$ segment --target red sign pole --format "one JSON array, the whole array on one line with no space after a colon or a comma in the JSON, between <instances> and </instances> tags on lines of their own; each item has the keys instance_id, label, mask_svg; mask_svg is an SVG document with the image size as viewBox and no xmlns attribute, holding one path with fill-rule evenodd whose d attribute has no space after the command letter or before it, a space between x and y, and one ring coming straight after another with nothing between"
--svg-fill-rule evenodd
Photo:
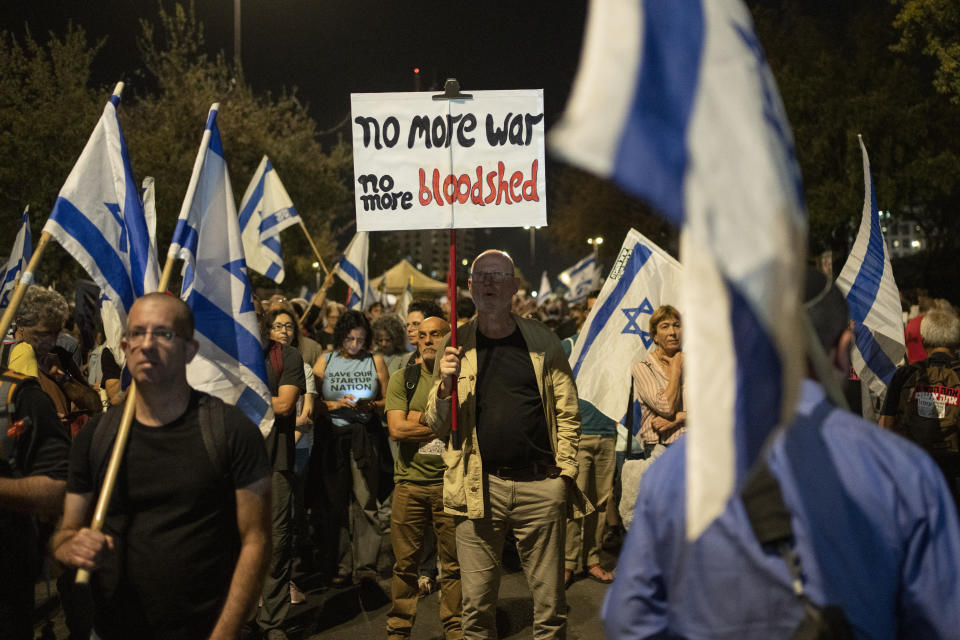
<instances>
[{"instance_id":1,"label":"red sign pole","mask_svg":"<svg viewBox=\"0 0 960 640\"><path fill-rule=\"evenodd\" d=\"M457 301L456 254L456 229L452 228L450 232L450 264L448 274L448 299L450 307L450 324L451 328L450 339L450 346L457 348L457 316L456 305ZM452 385L451 406L451 432L450 439L453 449L457 450L461 449L461 444L458 429L458 382L455 378Z\"/></svg>"}]
</instances>

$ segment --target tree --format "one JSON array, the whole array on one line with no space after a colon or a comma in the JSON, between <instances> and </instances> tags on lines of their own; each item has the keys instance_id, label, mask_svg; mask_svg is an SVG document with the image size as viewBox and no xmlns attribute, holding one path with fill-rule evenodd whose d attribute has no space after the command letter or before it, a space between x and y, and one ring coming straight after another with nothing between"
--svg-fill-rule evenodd
<instances>
[{"instance_id":1,"label":"tree","mask_svg":"<svg viewBox=\"0 0 960 640\"><path fill-rule=\"evenodd\" d=\"M902 52L917 51L937 59L939 66L935 73L934 86L942 93L949 95L954 104L960 104L960 5L954 0L892 0L894 5L900 7L894 23L895 27L900 30L901 38L895 49Z\"/></svg>"}]
</instances>

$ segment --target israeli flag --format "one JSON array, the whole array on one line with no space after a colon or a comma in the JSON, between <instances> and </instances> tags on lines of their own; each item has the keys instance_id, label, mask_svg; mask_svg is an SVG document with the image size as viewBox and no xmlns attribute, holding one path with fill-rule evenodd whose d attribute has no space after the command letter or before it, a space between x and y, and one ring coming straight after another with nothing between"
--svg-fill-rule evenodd
<instances>
[{"instance_id":1,"label":"israeli flag","mask_svg":"<svg viewBox=\"0 0 960 640\"><path fill-rule=\"evenodd\" d=\"M631 383L630 368L654 346L648 330L651 315L660 305L669 304L679 308L681 289L681 267L678 261L634 229L630 229L619 253L594 305L581 330L570 356L570 362L577 385L579 398L593 406L611 420L625 424Z\"/></svg>"},{"instance_id":2,"label":"israeli flag","mask_svg":"<svg viewBox=\"0 0 960 640\"><path fill-rule=\"evenodd\" d=\"M572 266L560 273L558 278L569 290L563 295L569 303L576 303L585 299L588 294L599 286L602 280L602 275L595 253L582 259Z\"/></svg>"},{"instance_id":3,"label":"israeli flag","mask_svg":"<svg viewBox=\"0 0 960 640\"><path fill-rule=\"evenodd\" d=\"M159 281L159 270L155 243L151 235L117 114L123 83L119 83L105 107L98 123L62 188L43 231L49 234L76 259L99 287L103 297L107 300L123 323L134 300L145 293L157 291Z\"/></svg>"},{"instance_id":4,"label":"israeli flag","mask_svg":"<svg viewBox=\"0 0 960 640\"><path fill-rule=\"evenodd\" d=\"M337 263L333 271L338 276L350 287L350 297L347 304L348 309L355 310L362 310L373 302L373 295L369 289L368 266L369 240L368 232L362 231L356 234Z\"/></svg>"},{"instance_id":5,"label":"israeli flag","mask_svg":"<svg viewBox=\"0 0 960 640\"><path fill-rule=\"evenodd\" d=\"M240 209L239 221L244 250L248 267L279 283L283 282L285 276L279 232L301 221L277 173L265 154L243 196Z\"/></svg>"},{"instance_id":6,"label":"israeli flag","mask_svg":"<svg viewBox=\"0 0 960 640\"><path fill-rule=\"evenodd\" d=\"M22 222L4 269L0 274L0 310L6 309L9 305L10 299L18 280L25 271L33 253L31 233L28 214L29 206L27 206L22 215Z\"/></svg>"},{"instance_id":7,"label":"israeli flag","mask_svg":"<svg viewBox=\"0 0 960 640\"><path fill-rule=\"evenodd\" d=\"M852 354L853 366L858 375L868 386L874 397L882 397L899 363L905 354L905 340L899 292L893 275L889 254L883 237L870 170L869 157L862 138L857 135L862 152L865 189L861 223L856 240L845 264L835 283L846 297L854 324L855 346Z\"/></svg>"},{"instance_id":8,"label":"israeli flag","mask_svg":"<svg viewBox=\"0 0 960 640\"><path fill-rule=\"evenodd\" d=\"M657 207L668 220L681 227L682 300L688 423L686 515L688 539L695 539L722 510L774 427L791 420L804 368L801 298L807 227L800 177L787 118L748 11L740 0L609 0L592 2L580 70L567 111L550 138L554 150L569 161L607 178Z\"/></svg>"},{"instance_id":9,"label":"israeli flag","mask_svg":"<svg viewBox=\"0 0 960 640\"><path fill-rule=\"evenodd\" d=\"M198 355L187 367L188 380L193 387L206 392L240 408L260 429L265 438L269 433L274 419L258 322L247 272L233 194L216 118L219 105L215 103L210 110L202 141L168 255L185 261L182 297L193 310L195 322L195 336L200 346Z\"/></svg>"},{"instance_id":10,"label":"israeli flag","mask_svg":"<svg viewBox=\"0 0 960 640\"><path fill-rule=\"evenodd\" d=\"M552 292L550 281L546 270L544 270L542 274L541 281L537 295L537 306L542 305L546 300L546 299Z\"/></svg>"}]
</instances>

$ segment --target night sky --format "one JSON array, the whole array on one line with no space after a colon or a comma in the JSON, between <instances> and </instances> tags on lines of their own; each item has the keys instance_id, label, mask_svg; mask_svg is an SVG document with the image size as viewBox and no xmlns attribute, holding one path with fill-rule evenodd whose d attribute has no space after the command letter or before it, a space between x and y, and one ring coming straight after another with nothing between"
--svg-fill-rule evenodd
<instances>
[{"instance_id":1,"label":"night sky","mask_svg":"<svg viewBox=\"0 0 960 640\"><path fill-rule=\"evenodd\" d=\"M296 87L321 131L331 130L348 118L351 92L413 91L414 85L413 67L420 67L423 89L441 88L446 77L457 77L464 91L498 89L544 89L545 119L548 130L561 114L576 73L584 29L587 1L580 0L465 3L446 1L391 2L379 0L242 0L242 47L244 75L257 91ZM157 0L114 0L74 1L34 0L6 5L0 17L1 26L19 36L27 23L36 40L45 41L48 30L62 35L69 20L84 27L91 43L107 36L107 41L95 63L94 82L110 89L121 78L136 92L137 39L140 17L156 21ZM233 0L198 0L195 13L204 24L208 51L233 55ZM558 253L538 237L537 260L554 274L580 257ZM497 232L493 238L515 252L522 267L529 252L526 234L516 229ZM349 129L345 126L337 131L349 138ZM539 282L539 270L527 276Z\"/></svg>"}]
</instances>

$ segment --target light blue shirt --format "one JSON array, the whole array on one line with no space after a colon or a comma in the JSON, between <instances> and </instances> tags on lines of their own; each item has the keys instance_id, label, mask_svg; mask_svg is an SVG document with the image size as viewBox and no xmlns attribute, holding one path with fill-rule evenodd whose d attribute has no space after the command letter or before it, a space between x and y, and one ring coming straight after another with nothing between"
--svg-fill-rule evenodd
<instances>
[{"instance_id":1,"label":"light blue shirt","mask_svg":"<svg viewBox=\"0 0 960 640\"><path fill-rule=\"evenodd\" d=\"M819 430L794 424L788 437L781 434L767 453L768 466L778 481L791 516L795 544L805 576L805 590L815 603L841 606L857 638L960 638L960 530L955 506L939 469L925 453L904 439L847 412L832 409ZM804 616L801 603L793 592L788 568L778 552L762 548L753 533L740 498L732 499L723 514L693 543L685 542L685 441L672 446L646 473L637 500L634 521L621 553L616 579L606 595L602 615L610 639L662 637L761 639L788 638ZM805 380L797 413L808 418L825 398L821 386ZM808 446L818 437L821 447Z\"/></svg>"}]
</instances>

